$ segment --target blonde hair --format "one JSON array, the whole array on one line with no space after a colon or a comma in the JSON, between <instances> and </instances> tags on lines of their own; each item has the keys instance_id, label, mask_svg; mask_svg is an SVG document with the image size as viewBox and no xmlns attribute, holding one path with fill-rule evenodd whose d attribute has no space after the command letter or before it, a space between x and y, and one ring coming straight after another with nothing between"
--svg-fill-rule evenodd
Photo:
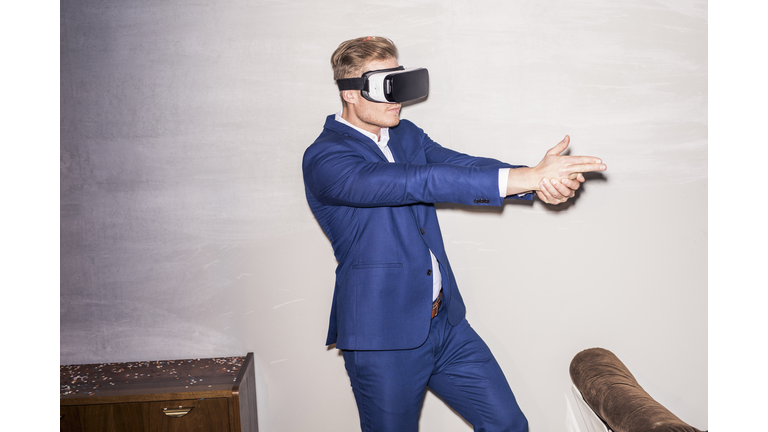
<instances>
[{"instance_id":1,"label":"blonde hair","mask_svg":"<svg viewBox=\"0 0 768 432\"><path fill-rule=\"evenodd\" d=\"M383 37L369 37L371 36L352 39L341 43L331 56L331 64L334 76L334 80L345 78L355 78L361 76L365 65L371 61L378 60L396 59L398 54L396 46L390 39Z\"/></svg>"}]
</instances>

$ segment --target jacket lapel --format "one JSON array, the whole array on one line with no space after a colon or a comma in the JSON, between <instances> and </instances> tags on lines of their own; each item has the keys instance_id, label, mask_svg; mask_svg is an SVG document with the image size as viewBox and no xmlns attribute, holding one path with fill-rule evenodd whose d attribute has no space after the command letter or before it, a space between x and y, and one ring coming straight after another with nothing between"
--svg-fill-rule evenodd
<instances>
[{"instance_id":1,"label":"jacket lapel","mask_svg":"<svg viewBox=\"0 0 768 432\"><path fill-rule=\"evenodd\" d=\"M376 143L375 143L369 138L352 128L335 120L335 115L329 115L326 120L324 127L339 134L353 138L359 141L372 151L378 158L385 162L389 162L386 157ZM392 138L390 133L390 143ZM395 159L397 162L397 158L395 155Z\"/></svg>"},{"instance_id":2,"label":"jacket lapel","mask_svg":"<svg viewBox=\"0 0 768 432\"><path fill-rule=\"evenodd\" d=\"M404 163L410 162L409 161L406 154L404 149L393 128L389 128L389 138L388 145L395 161L395 162Z\"/></svg>"}]
</instances>

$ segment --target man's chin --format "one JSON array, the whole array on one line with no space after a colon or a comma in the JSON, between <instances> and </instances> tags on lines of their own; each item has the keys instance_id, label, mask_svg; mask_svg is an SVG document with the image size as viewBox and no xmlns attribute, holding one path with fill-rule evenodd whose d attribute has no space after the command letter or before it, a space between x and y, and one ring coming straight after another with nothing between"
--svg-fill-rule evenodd
<instances>
[{"instance_id":1,"label":"man's chin","mask_svg":"<svg viewBox=\"0 0 768 432\"><path fill-rule=\"evenodd\" d=\"M385 127L394 127L398 125L400 121L399 114L399 113L396 114L387 116L386 121L385 119L386 126L382 126Z\"/></svg>"}]
</instances>

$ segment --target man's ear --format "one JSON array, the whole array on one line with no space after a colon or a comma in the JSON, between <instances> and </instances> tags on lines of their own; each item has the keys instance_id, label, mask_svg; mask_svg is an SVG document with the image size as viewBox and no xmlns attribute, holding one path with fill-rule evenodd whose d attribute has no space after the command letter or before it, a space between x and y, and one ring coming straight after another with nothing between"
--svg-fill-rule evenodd
<instances>
[{"instance_id":1,"label":"man's ear","mask_svg":"<svg viewBox=\"0 0 768 432\"><path fill-rule=\"evenodd\" d=\"M358 99L360 96L359 91L349 90L346 90L342 91L342 97L345 102L354 104L357 103Z\"/></svg>"}]
</instances>

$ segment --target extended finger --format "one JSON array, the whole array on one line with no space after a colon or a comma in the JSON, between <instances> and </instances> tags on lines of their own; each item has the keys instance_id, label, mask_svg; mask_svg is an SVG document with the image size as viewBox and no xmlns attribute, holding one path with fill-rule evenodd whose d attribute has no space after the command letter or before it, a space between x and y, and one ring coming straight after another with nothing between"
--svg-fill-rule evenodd
<instances>
[{"instance_id":1,"label":"extended finger","mask_svg":"<svg viewBox=\"0 0 768 432\"><path fill-rule=\"evenodd\" d=\"M566 135L562 141L552 148L545 154L550 155L558 155L564 151L568 146L570 141L570 139L568 135Z\"/></svg>"},{"instance_id":2,"label":"extended finger","mask_svg":"<svg viewBox=\"0 0 768 432\"><path fill-rule=\"evenodd\" d=\"M582 164L602 164L602 159L598 157L582 155L578 156L568 156L564 155L563 158L565 158L569 164L575 164L573 165Z\"/></svg>"},{"instance_id":3,"label":"extended finger","mask_svg":"<svg viewBox=\"0 0 768 432\"><path fill-rule=\"evenodd\" d=\"M600 162L588 162L590 163L585 163L569 164L563 169L571 174L575 173L579 173L599 171L604 171L608 168L606 165ZM595 159L596 161L600 161L599 159Z\"/></svg>"}]
</instances>

